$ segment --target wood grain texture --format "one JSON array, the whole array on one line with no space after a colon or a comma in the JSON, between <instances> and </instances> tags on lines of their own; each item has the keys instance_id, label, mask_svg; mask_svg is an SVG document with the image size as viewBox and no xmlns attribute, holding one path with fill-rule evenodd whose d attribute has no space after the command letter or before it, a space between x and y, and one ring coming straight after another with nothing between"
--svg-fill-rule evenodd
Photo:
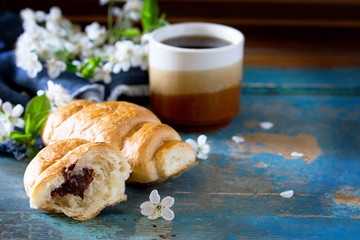
<instances>
[{"instance_id":1,"label":"wood grain texture","mask_svg":"<svg viewBox=\"0 0 360 240\"><path fill-rule=\"evenodd\" d=\"M0 235L2 239L18 238L27 239L178 239L353 239L360 235L359 177L360 161L360 95L336 95L336 90L345 87L359 88L360 84L358 80L359 68L326 70L320 69L245 68L244 77L245 84L240 113L229 126L221 130L206 133L211 147L209 159L199 161L198 165L178 176L156 186L139 187L127 186L126 191L128 197L127 201L105 209L95 218L87 222L79 223L60 214L51 214L30 208L22 183L22 176L27 163L17 161L9 157L0 156ZM323 153L310 163L301 158L286 159L275 153L260 153L244 152L230 139L234 135L248 136L255 133L268 133L289 136L304 134L313 135ZM173 208L176 218L170 222L160 219L151 221L141 215L139 205L148 199L149 193L156 188L162 197L172 196L176 199ZM300 78L306 79L301 83L309 89L331 88L332 92L325 94L307 93L297 93L292 90ZM264 91L247 91L253 84L261 84L263 89L272 84L279 89L277 94L263 94ZM258 126L261 121L270 121L274 123L274 128L265 131ZM294 197L288 199L280 197L278 193L291 189L295 191ZM181 133L184 139L191 138L195 139L200 133ZM267 165L259 169L258 163ZM292 88L281 87L290 85Z\"/></svg>"}]
</instances>

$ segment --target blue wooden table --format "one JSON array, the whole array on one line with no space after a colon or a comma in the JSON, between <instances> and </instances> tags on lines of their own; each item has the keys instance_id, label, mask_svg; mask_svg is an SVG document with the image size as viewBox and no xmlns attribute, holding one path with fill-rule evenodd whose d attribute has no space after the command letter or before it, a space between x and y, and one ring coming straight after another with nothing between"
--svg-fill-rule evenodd
<instances>
[{"instance_id":1,"label":"blue wooden table","mask_svg":"<svg viewBox=\"0 0 360 240\"><path fill-rule=\"evenodd\" d=\"M188 171L159 185L144 187L127 186L126 191L128 197L127 201L105 209L95 218L86 222L78 222L61 214L50 214L43 211L31 209L23 187L23 174L27 164L5 156L0 157L0 239L192 239L360 239L360 69L288 69L246 68L244 74L244 84L241 108L241 112L229 126L221 130L206 133L211 150L208 160L199 160L197 165ZM162 197L171 196L175 197L175 204L172 208L175 213L175 218L172 222L161 219L150 220L141 215L139 205L148 199L149 193L156 188ZM275 126L267 131L259 127L261 121L271 121ZM294 197L284 198L278 194L287 190L294 190ZM200 133L181 133L183 139L191 138L196 139ZM245 138L245 143L236 143L231 139L235 134ZM291 157L293 151L304 153L304 157Z\"/></svg>"}]
</instances>

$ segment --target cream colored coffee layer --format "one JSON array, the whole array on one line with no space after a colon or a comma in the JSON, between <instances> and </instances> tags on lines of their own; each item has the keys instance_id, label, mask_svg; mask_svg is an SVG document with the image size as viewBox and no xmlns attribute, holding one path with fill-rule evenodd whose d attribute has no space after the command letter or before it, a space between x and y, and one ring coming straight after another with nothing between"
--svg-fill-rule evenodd
<instances>
[{"instance_id":1,"label":"cream colored coffee layer","mask_svg":"<svg viewBox=\"0 0 360 240\"><path fill-rule=\"evenodd\" d=\"M224 67L198 71L175 71L163 70L152 67L150 67L150 88L151 92L158 93L165 95L184 95L188 94L211 93L217 92L234 86L238 86L241 82L242 76L242 60L233 64Z\"/></svg>"}]
</instances>

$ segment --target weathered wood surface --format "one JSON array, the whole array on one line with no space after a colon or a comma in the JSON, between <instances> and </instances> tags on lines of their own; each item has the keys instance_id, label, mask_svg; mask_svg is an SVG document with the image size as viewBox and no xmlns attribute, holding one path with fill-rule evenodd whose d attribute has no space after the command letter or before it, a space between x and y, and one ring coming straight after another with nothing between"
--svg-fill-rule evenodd
<instances>
[{"instance_id":1,"label":"weathered wood surface","mask_svg":"<svg viewBox=\"0 0 360 240\"><path fill-rule=\"evenodd\" d=\"M43 211L31 209L22 182L26 164L4 156L0 157L0 239L169 239L342 239L360 239L360 96L329 95L281 94L269 95L255 92L255 88L250 91L246 88L242 99L241 112L231 125L221 130L207 133L208 142L211 146L211 154L207 160L202 160L190 170L159 185L146 187L127 186L126 191L128 197L127 201L105 209L95 218L86 222L79 222L59 214L50 214ZM250 140L259 133L272 137L277 136L281 139L295 138L301 134L314 138L322 153L312 161L301 158L286 158L275 153L255 152L265 146L260 142L248 142L236 144L230 139L234 135L241 135ZM162 197L169 195L175 197L175 204L172 208L175 212L175 220L169 221L160 219L149 220L141 215L139 207L153 189L157 189ZM271 130L263 130L257 124L262 121L272 121L275 125ZM295 191L294 197L288 199L281 197L278 193L291 189ZM255 69L246 69L245 74L251 81L245 83L248 88L257 81L248 74ZM330 82L323 78L329 72L312 77L315 82ZM183 139L196 138L200 133L181 133ZM255 84L270 82L275 78L270 76L268 80L262 80ZM299 146L298 152L307 151ZM330 92L336 94L336 86ZM278 146L273 148L287 151ZM356 74L350 69L349 75ZM352 86L359 85L355 80Z\"/></svg>"}]
</instances>

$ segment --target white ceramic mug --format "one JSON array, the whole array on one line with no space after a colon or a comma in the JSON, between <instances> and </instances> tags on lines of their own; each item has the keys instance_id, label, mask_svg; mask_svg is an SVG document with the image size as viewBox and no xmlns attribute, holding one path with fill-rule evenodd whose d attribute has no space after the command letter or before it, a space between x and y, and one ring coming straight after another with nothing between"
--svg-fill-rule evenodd
<instances>
[{"instance_id":1,"label":"white ceramic mug","mask_svg":"<svg viewBox=\"0 0 360 240\"><path fill-rule=\"evenodd\" d=\"M211 23L191 22L170 25L156 30L150 35L149 56L149 67L151 100L151 107L161 120L172 124L192 127L226 125L239 113L244 44L244 35L236 29L227 26ZM209 48L187 48L171 46L163 42L181 37L193 37L195 36L207 37L219 39L228 43L224 46Z\"/></svg>"}]
</instances>

